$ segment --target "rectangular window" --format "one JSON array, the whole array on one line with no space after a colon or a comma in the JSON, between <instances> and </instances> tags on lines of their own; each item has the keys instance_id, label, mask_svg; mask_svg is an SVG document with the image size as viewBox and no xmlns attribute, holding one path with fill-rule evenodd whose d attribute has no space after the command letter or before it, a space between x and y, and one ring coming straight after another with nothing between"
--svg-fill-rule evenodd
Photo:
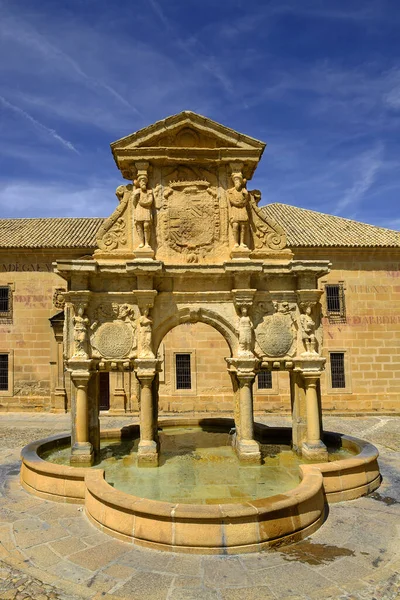
<instances>
[{"instance_id":1,"label":"rectangular window","mask_svg":"<svg viewBox=\"0 0 400 600\"><path fill-rule=\"evenodd\" d=\"M9 355L7 354L0 354L0 391L8 391L9 383Z\"/></svg>"},{"instance_id":2,"label":"rectangular window","mask_svg":"<svg viewBox=\"0 0 400 600\"><path fill-rule=\"evenodd\" d=\"M176 354L175 357L176 379L176 390L183 389L189 390L192 388L191 375L191 357L189 353L187 354Z\"/></svg>"},{"instance_id":3,"label":"rectangular window","mask_svg":"<svg viewBox=\"0 0 400 600\"><path fill-rule=\"evenodd\" d=\"M257 380L258 388L259 390L264 389L272 389L272 372L268 370L263 370L258 373Z\"/></svg>"},{"instance_id":4,"label":"rectangular window","mask_svg":"<svg viewBox=\"0 0 400 600\"><path fill-rule=\"evenodd\" d=\"M344 287L343 283L336 284L325 284L326 301L326 305L327 315L330 322L345 322L346 320L345 300Z\"/></svg>"},{"instance_id":5,"label":"rectangular window","mask_svg":"<svg viewBox=\"0 0 400 600\"><path fill-rule=\"evenodd\" d=\"M12 289L10 285L6 286L0 286L0 323L9 323L12 318Z\"/></svg>"},{"instance_id":6,"label":"rectangular window","mask_svg":"<svg viewBox=\"0 0 400 600\"><path fill-rule=\"evenodd\" d=\"M0 286L0 313L6 313L9 311L10 297L10 290L9 286Z\"/></svg>"},{"instance_id":7,"label":"rectangular window","mask_svg":"<svg viewBox=\"0 0 400 600\"><path fill-rule=\"evenodd\" d=\"M331 387L334 388L342 388L342 389L346 387L345 372L345 365L344 352L331 352L330 355L331 377Z\"/></svg>"}]
</instances>

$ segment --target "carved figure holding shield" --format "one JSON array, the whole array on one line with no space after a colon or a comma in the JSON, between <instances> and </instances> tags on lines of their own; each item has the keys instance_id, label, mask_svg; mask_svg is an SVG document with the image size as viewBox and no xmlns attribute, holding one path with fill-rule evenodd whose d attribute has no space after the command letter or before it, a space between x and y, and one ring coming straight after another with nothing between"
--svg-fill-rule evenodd
<instances>
[{"instance_id":1,"label":"carved figure holding shield","mask_svg":"<svg viewBox=\"0 0 400 600\"><path fill-rule=\"evenodd\" d=\"M139 240L139 248L150 247L152 214L152 208L154 200L153 192L151 189L147 189L148 178L146 174L140 174L134 183L137 189L133 193L133 205L135 209L134 217L136 229Z\"/></svg>"},{"instance_id":2,"label":"carved figure holding shield","mask_svg":"<svg viewBox=\"0 0 400 600\"><path fill-rule=\"evenodd\" d=\"M246 179L244 179L241 172L232 172L232 179L235 186L228 189L227 194L229 205L229 218L233 233L235 243L234 247L237 248L240 246L244 248L248 248L245 242L247 234L249 221L247 209L250 199L250 195L245 186L246 184Z\"/></svg>"}]
</instances>

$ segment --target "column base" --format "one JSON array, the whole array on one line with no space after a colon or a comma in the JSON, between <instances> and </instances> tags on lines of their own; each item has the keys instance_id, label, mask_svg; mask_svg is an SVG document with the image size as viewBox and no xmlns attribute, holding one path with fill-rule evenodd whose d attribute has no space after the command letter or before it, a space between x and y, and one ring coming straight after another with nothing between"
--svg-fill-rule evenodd
<instances>
[{"instance_id":1,"label":"column base","mask_svg":"<svg viewBox=\"0 0 400 600\"><path fill-rule=\"evenodd\" d=\"M70 464L83 467L90 466L94 465L94 458L93 447L91 443L87 442L76 442L73 446L71 450Z\"/></svg>"},{"instance_id":2,"label":"column base","mask_svg":"<svg viewBox=\"0 0 400 600\"><path fill-rule=\"evenodd\" d=\"M140 441L139 444L137 458L137 463L138 467L157 467L159 455L158 454L158 447L156 441Z\"/></svg>"},{"instance_id":3,"label":"column base","mask_svg":"<svg viewBox=\"0 0 400 600\"><path fill-rule=\"evenodd\" d=\"M303 458L317 462L328 462L328 452L325 444L321 441L314 443L304 442L302 445L302 454Z\"/></svg>"},{"instance_id":4,"label":"column base","mask_svg":"<svg viewBox=\"0 0 400 600\"><path fill-rule=\"evenodd\" d=\"M235 446L234 447L239 460L241 463L256 464L261 464L261 453L259 448L259 444L254 440L239 440L236 438Z\"/></svg>"}]
</instances>

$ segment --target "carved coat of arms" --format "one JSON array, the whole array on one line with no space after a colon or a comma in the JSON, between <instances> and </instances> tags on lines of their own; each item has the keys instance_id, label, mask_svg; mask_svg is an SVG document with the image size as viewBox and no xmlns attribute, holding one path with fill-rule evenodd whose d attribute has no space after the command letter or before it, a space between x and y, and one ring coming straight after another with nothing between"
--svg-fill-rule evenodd
<instances>
[{"instance_id":1,"label":"carved coat of arms","mask_svg":"<svg viewBox=\"0 0 400 600\"><path fill-rule=\"evenodd\" d=\"M166 228L165 235L167 244L175 251L187 255L188 262L197 262L199 256L204 255L213 248L215 241L219 239L220 223L219 205L216 191L211 186L209 182L204 180L197 181L178 181L169 183L164 192L164 199L166 211Z\"/></svg>"}]
</instances>

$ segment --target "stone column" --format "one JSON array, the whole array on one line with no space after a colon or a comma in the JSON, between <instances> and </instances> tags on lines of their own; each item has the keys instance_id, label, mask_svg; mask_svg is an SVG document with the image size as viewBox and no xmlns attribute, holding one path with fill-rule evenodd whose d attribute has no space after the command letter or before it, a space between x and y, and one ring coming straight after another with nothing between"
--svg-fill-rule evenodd
<instances>
[{"instance_id":1,"label":"stone column","mask_svg":"<svg viewBox=\"0 0 400 600\"><path fill-rule=\"evenodd\" d=\"M236 358L234 359L227 359L228 364L234 369L238 383L239 389L238 405L235 416L236 435L235 444L235 449L240 461L250 463L261 463L261 455L258 442L254 438L253 390L253 385L255 377L255 370L257 360L253 358Z\"/></svg>"},{"instance_id":2,"label":"stone column","mask_svg":"<svg viewBox=\"0 0 400 600\"><path fill-rule=\"evenodd\" d=\"M94 460L93 451L93 447L89 440L89 413L88 386L91 375L90 371L72 371L71 375L73 383L76 389L76 401L74 431L75 433L75 442L71 450L71 464L77 464L81 466L91 466Z\"/></svg>"},{"instance_id":3,"label":"stone column","mask_svg":"<svg viewBox=\"0 0 400 600\"><path fill-rule=\"evenodd\" d=\"M138 450L138 466L158 466L158 445L156 409L155 404L156 400L153 396L153 381L156 375L157 359L137 359L135 362L136 374L140 384L140 440Z\"/></svg>"},{"instance_id":4,"label":"stone column","mask_svg":"<svg viewBox=\"0 0 400 600\"><path fill-rule=\"evenodd\" d=\"M306 458L318 461L325 462L329 459L327 449L321 438L321 433L317 387L321 373L303 373L303 377L305 384L306 407L307 425L307 441L302 443L302 455Z\"/></svg>"},{"instance_id":5,"label":"stone column","mask_svg":"<svg viewBox=\"0 0 400 600\"><path fill-rule=\"evenodd\" d=\"M306 442L307 438L307 419L306 412L305 385L301 373L294 371L289 371L290 385L291 402L292 420L292 445L293 449L296 453L301 454L303 442Z\"/></svg>"}]
</instances>

